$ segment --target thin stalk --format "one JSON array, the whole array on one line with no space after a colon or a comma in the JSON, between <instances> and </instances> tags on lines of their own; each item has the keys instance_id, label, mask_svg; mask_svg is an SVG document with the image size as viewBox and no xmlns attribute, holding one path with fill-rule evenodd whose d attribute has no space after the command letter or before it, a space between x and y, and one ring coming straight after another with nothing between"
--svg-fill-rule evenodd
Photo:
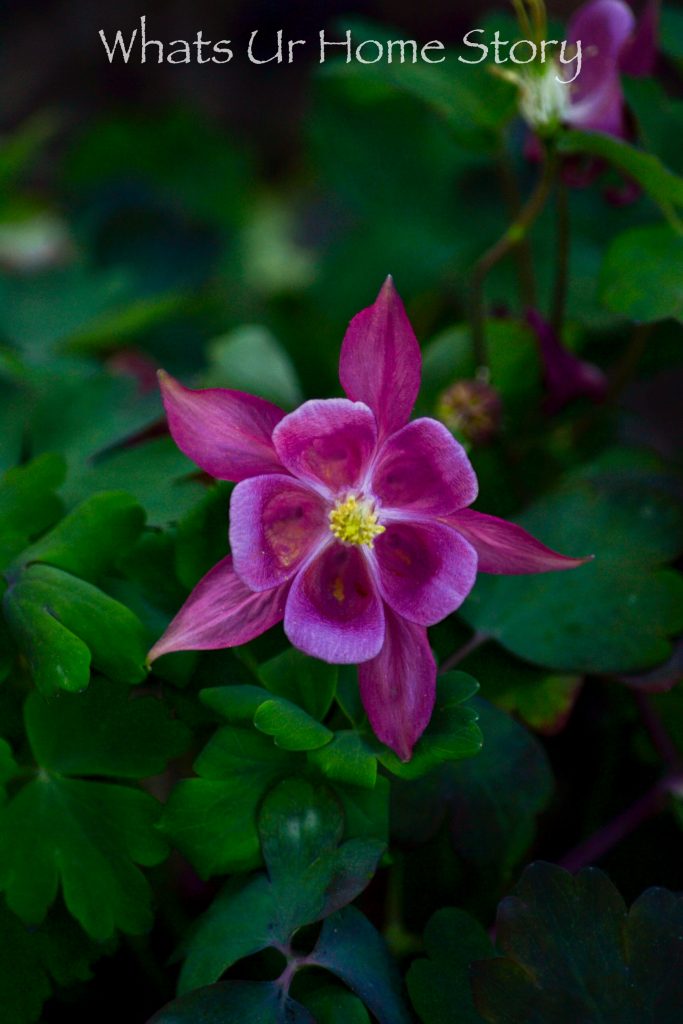
<instances>
[{"instance_id":1,"label":"thin stalk","mask_svg":"<svg viewBox=\"0 0 683 1024\"><path fill-rule=\"evenodd\" d=\"M665 808L669 794L683 786L683 776L679 773L672 773L661 780L633 804L583 842L579 844L559 861L560 866L573 873L600 860L624 839L633 833L643 824L657 815Z\"/></svg>"},{"instance_id":2,"label":"thin stalk","mask_svg":"<svg viewBox=\"0 0 683 1024\"><path fill-rule=\"evenodd\" d=\"M523 305L528 308L536 307L536 286L532 252L528 237L522 240L518 247L517 270L520 295ZM522 207L522 198L514 168L505 147L505 142L503 139L499 156L499 171L503 193L510 216L514 221L519 217Z\"/></svg>"},{"instance_id":3,"label":"thin stalk","mask_svg":"<svg viewBox=\"0 0 683 1024\"><path fill-rule=\"evenodd\" d=\"M490 639L490 635L483 633L474 633L472 637L456 651L446 658L439 668L439 674L444 674L456 666Z\"/></svg>"},{"instance_id":4,"label":"thin stalk","mask_svg":"<svg viewBox=\"0 0 683 1024\"><path fill-rule=\"evenodd\" d=\"M556 220L557 226L557 258L551 315L551 324L558 339L562 338L566 309L569 274L570 252L570 234L569 193L566 185L560 180L558 184Z\"/></svg>"},{"instance_id":5,"label":"thin stalk","mask_svg":"<svg viewBox=\"0 0 683 1024\"><path fill-rule=\"evenodd\" d=\"M501 237L477 262L474 269L472 284L472 328L474 352L478 366L487 366L485 326L484 284L488 275L495 266L499 262L526 239L529 231L544 208L553 185L556 169L556 157L553 151L545 151L541 173L537 184L532 194L514 222Z\"/></svg>"},{"instance_id":6,"label":"thin stalk","mask_svg":"<svg viewBox=\"0 0 683 1024\"><path fill-rule=\"evenodd\" d=\"M662 760L673 773L683 772L683 757L666 729L662 720L647 694L637 691L634 696L644 726L649 736L653 746Z\"/></svg>"}]
</instances>

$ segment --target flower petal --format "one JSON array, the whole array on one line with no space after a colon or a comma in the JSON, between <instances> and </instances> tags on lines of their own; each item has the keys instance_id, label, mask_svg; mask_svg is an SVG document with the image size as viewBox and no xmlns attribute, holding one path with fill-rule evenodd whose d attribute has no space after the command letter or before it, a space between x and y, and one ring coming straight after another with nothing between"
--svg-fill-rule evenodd
<instances>
[{"instance_id":1,"label":"flower petal","mask_svg":"<svg viewBox=\"0 0 683 1024\"><path fill-rule=\"evenodd\" d=\"M350 399L366 403L375 413L380 435L385 436L403 426L408 420L419 392L421 369L421 357L420 348L400 298L394 287L392 279L388 277L374 304L358 313L351 321L343 342L340 357L339 374L342 387Z\"/></svg>"},{"instance_id":2,"label":"flower petal","mask_svg":"<svg viewBox=\"0 0 683 1024\"><path fill-rule=\"evenodd\" d=\"M352 487L362 479L376 447L377 431L374 417L367 405L352 402L347 399L310 400L283 419L273 433L273 442L281 463L297 477L333 493L344 487Z\"/></svg>"},{"instance_id":3,"label":"flower petal","mask_svg":"<svg viewBox=\"0 0 683 1024\"><path fill-rule=\"evenodd\" d=\"M286 475L265 475L241 482L234 488L230 505L230 543L236 573L251 590L267 590L290 579L310 553L315 545L319 545L329 532L326 510L321 497L309 487Z\"/></svg>"},{"instance_id":4,"label":"flower petal","mask_svg":"<svg viewBox=\"0 0 683 1024\"><path fill-rule=\"evenodd\" d=\"M413 421L388 439L381 451L373 471L372 493L379 498L383 507L409 510L417 513L443 515L468 505L475 500L478 492L477 478L463 447L453 437L444 425L432 419L424 418Z\"/></svg>"},{"instance_id":5,"label":"flower petal","mask_svg":"<svg viewBox=\"0 0 683 1024\"><path fill-rule=\"evenodd\" d=\"M377 656L384 640L384 610L364 558L358 548L332 543L295 578L286 605L284 628L291 643L308 654L332 663L357 663Z\"/></svg>"},{"instance_id":6,"label":"flower petal","mask_svg":"<svg viewBox=\"0 0 683 1024\"><path fill-rule=\"evenodd\" d=\"M571 558L554 551L543 544L521 527L505 520L470 509L463 509L444 520L467 539L478 554L478 568L480 572L496 574L527 574L575 568L591 560L593 556L581 558Z\"/></svg>"},{"instance_id":7,"label":"flower petal","mask_svg":"<svg viewBox=\"0 0 683 1024\"><path fill-rule=\"evenodd\" d=\"M580 359L564 346L552 328L536 310L527 310L527 322L535 334L541 355L546 394L543 410L552 415L573 399L584 396L595 402L601 402L606 398L608 390L608 382L604 373L596 366Z\"/></svg>"},{"instance_id":8,"label":"flower petal","mask_svg":"<svg viewBox=\"0 0 683 1024\"><path fill-rule=\"evenodd\" d=\"M622 48L619 55L619 68L622 73L635 77L646 77L652 75L656 70L659 31L660 9L660 0L648 0L639 18L636 26L631 36Z\"/></svg>"},{"instance_id":9,"label":"flower petal","mask_svg":"<svg viewBox=\"0 0 683 1024\"><path fill-rule=\"evenodd\" d=\"M283 619L287 586L277 587L262 593L255 593L249 590L234 571L231 555L220 561L201 579L162 636L148 654L149 663L161 656L174 651L219 649L243 645Z\"/></svg>"},{"instance_id":10,"label":"flower petal","mask_svg":"<svg viewBox=\"0 0 683 1024\"><path fill-rule=\"evenodd\" d=\"M634 30L635 18L631 9L623 0L593 0L580 8L570 20L567 35L569 44L581 41L583 57L582 72L571 86L571 106L566 119L573 127L621 136L625 135L624 104L618 66L620 51Z\"/></svg>"},{"instance_id":11,"label":"flower petal","mask_svg":"<svg viewBox=\"0 0 683 1024\"><path fill-rule=\"evenodd\" d=\"M477 555L470 543L452 529L437 522L416 524L397 522L388 525L385 532L376 538L374 548L378 570L378 585L383 598L397 614L423 626L432 625L440 621L460 606L474 585L477 571Z\"/></svg>"},{"instance_id":12,"label":"flower petal","mask_svg":"<svg viewBox=\"0 0 683 1024\"><path fill-rule=\"evenodd\" d=\"M377 657L360 665L358 669L361 698L373 730L378 738L393 750L404 761L410 760L414 746L428 724L434 707L436 687L436 666L429 644L425 628L402 620L386 608L386 633L384 645Z\"/></svg>"},{"instance_id":13,"label":"flower petal","mask_svg":"<svg viewBox=\"0 0 683 1024\"><path fill-rule=\"evenodd\" d=\"M186 388L164 371L159 371L159 380L170 431L177 446L204 471L218 479L238 481L264 473L283 472L270 438L273 430L285 414L281 409L261 398L237 391L216 388L203 390L193 390Z\"/></svg>"}]
</instances>

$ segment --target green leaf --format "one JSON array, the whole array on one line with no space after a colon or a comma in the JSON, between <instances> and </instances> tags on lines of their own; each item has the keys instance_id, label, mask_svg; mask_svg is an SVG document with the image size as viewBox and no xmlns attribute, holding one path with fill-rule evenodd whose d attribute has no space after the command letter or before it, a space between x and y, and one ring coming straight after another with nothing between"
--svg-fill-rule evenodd
<instances>
[{"instance_id":1,"label":"green leaf","mask_svg":"<svg viewBox=\"0 0 683 1024\"><path fill-rule=\"evenodd\" d=\"M87 580L95 581L106 571L110 570L138 539L144 525L144 512L128 494L117 492L96 494L82 502L49 532L21 554L21 564L26 565L35 562L45 563Z\"/></svg>"},{"instance_id":2,"label":"green leaf","mask_svg":"<svg viewBox=\"0 0 683 1024\"><path fill-rule=\"evenodd\" d=\"M667 6L661 13L661 44L663 52L678 60L683 62L683 12Z\"/></svg>"},{"instance_id":3,"label":"green leaf","mask_svg":"<svg viewBox=\"0 0 683 1024\"><path fill-rule=\"evenodd\" d=\"M62 508L62 503L55 493L64 480L66 466L60 456L53 454L44 454L26 465L10 469L6 472L0 481L0 568L9 563L12 557L27 545L29 541L46 529L58 518Z\"/></svg>"},{"instance_id":4,"label":"green leaf","mask_svg":"<svg viewBox=\"0 0 683 1024\"><path fill-rule=\"evenodd\" d=\"M32 1024L41 1017L42 1004L51 994L54 982L60 985L67 985L77 981L87 981L91 976L90 966L105 950L89 941L82 931L68 915L59 912L51 914L40 928L28 927L0 901L0 932L3 938L3 956L0 960L0 1004L6 1019L14 1024Z\"/></svg>"},{"instance_id":5,"label":"green leaf","mask_svg":"<svg viewBox=\"0 0 683 1024\"><path fill-rule=\"evenodd\" d=\"M504 957L477 962L471 967L477 1010L490 1024L528 1024L533 1020L549 1024L573 1024L580 1020L613 1020L623 1024L641 1024L645 1020L676 1024L683 1001L683 953L680 938L683 921L683 900L662 889L650 889L641 896L627 913L623 900L605 874L591 867L574 876L555 866L538 862L527 869L512 894L500 904L497 921L497 944Z\"/></svg>"},{"instance_id":6,"label":"green leaf","mask_svg":"<svg viewBox=\"0 0 683 1024\"><path fill-rule=\"evenodd\" d=\"M309 761L317 766L324 776L332 780L373 790L377 779L377 759L373 751L361 736L356 731L336 731L331 742L309 753Z\"/></svg>"},{"instance_id":7,"label":"green leaf","mask_svg":"<svg viewBox=\"0 0 683 1024\"><path fill-rule=\"evenodd\" d=\"M178 848L193 864L202 877L256 867L260 860L260 846L256 823L256 811L264 795L283 774L288 774L292 768L291 754L276 747L269 738L247 728L226 726L215 734L195 762L195 769L201 778L184 780L174 787L162 817L162 828Z\"/></svg>"},{"instance_id":8,"label":"green leaf","mask_svg":"<svg viewBox=\"0 0 683 1024\"><path fill-rule=\"evenodd\" d=\"M601 275L601 299L612 312L621 314L639 322L655 322L669 317L683 321L683 235L676 233L667 225L637 228L619 235L608 249Z\"/></svg>"},{"instance_id":9,"label":"green leaf","mask_svg":"<svg viewBox=\"0 0 683 1024\"><path fill-rule=\"evenodd\" d=\"M267 328L259 325L244 325L210 343L207 353L211 365L202 386L215 387L226 387L256 394L286 408L292 408L302 403L303 397L293 364L286 351Z\"/></svg>"},{"instance_id":10,"label":"green leaf","mask_svg":"<svg viewBox=\"0 0 683 1024\"><path fill-rule=\"evenodd\" d=\"M37 686L46 696L61 690L80 691L88 685L90 664L113 680L129 683L139 683L146 675L145 660L149 639L140 621L125 607L90 584L51 566L35 564L23 571L17 583L7 589L3 601L7 621L17 643L26 655Z\"/></svg>"},{"instance_id":11,"label":"green leaf","mask_svg":"<svg viewBox=\"0 0 683 1024\"><path fill-rule=\"evenodd\" d=\"M152 922L149 886L137 865L153 866L164 858L167 847L153 827L159 811L155 799L140 791L106 783L90 782L41 774L0 810L0 889L5 890L8 906L28 923L40 923L61 886L67 908L93 939L105 940L117 929L137 934L148 929Z\"/></svg>"},{"instance_id":12,"label":"green leaf","mask_svg":"<svg viewBox=\"0 0 683 1024\"><path fill-rule=\"evenodd\" d=\"M515 116L517 109L517 91L515 86L479 66L466 66L458 62L458 55L454 51L432 52L432 58L446 57L442 63L383 61L370 65L338 60L327 62L319 69L321 77L332 78L344 83L365 100L382 99L400 91L425 104L443 118L456 141L464 147L485 153L494 153L504 126ZM370 38L382 41L401 36L391 35L384 26L364 24L357 39Z\"/></svg>"},{"instance_id":13,"label":"green leaf","mask_svg":"<svg viewBox=\"0 0 683 1024\"><path fill-rule=\"evenodd\" d=\"M481 733L477 725L477 712L470 706L462 705L477 692L478 682L463 672L451 672L439 677L435 708L430 722L415 748L412 759L406 763L402 762L394 752L376 742L379 761L396 776L405 779L414 779L446 761L453 761L474 756L480 751L482 744Z\"/></svg>"},{"instance_id":14,"label":"green leaf","mask_svg":"<svg viewBox=\"0 0 683 1024\"><path fill-rule=\"evenodd\" d=\"M285 651L259 666L258 671L259 678L269 691L288 700L304 709L312 716L320 721L325 718L335 696L338 674L338 666L329 664L308 656L295 648L289 647Z\"/></svg>"},{"instance_id":15,"label":"green leaf","mask_svg":"<svg viewBox=\"0 0 683 1024\"><path fill-rule=\"evenodd\" d=\"M201 692L201 698L204 703L231 721L239 722L252 721L258 730L273 738L277 746L287 750L298 751L313 750L326 744L332 739L333 733L289 700L277 697L271 697L268 691L256 686L241 685L213 688Z\"/></svg>"},{"instance_id":16,"label":"green leaf","mask_svg":"<svg viewBox=\"0 0 683 1024\"><path fill-rule=\"evenodd\" d=\"M595 554L595 560L575 570L522 577L481 577L460 613L473 628L496 639L501 645L527 661L563 672L629 672L665 661L671 650L669 637L683 629L683 581L677 572L660 567L676 557L683 548L683 514L675 493L676 479L650 457L625 451L611 454L572 475L558 491L540 500L519 521L527 530L555 549L571 555Z\"/></svg>"},{"instance_id":17,"label":"green leaf","mask_svg":"<svg viewBox=\"0 0 683 1024\"><path fill-rule=\"evenodd\" d=\"M305 996L304 1001L306 1006L313 1014L316 1024L370 1024L370 1019L362 1002L347 990L335 985L327 985Z\"/></svg>"},{"instance_id":18,"label":"green leaf","mask_svg":"<svg viewBox=\"0 0 683 1024\"><path fill-rule=\"evenodd\" d=\"M445 908L436 912L430 920L424 933L424 943L427 959L418 959L412 963L406 977L406 983L413 1004L423 1024L451 1024L456 1007L458 1024L480 1024L482 1019L474 1007L469 975L469 966L474 961L485 960L496 955L492 943L483 927L474 919L462 911L454 908Z\"/></svg>"},{"instance_id":19,"label":"green leaf","mask_svg":"<svg viewBox=\"0 0 683 1024\"><path fill-rule=\"evenodd\" d=\"M445 817L449 819L451 841L455 849L466 861L484 869L498 871L505 878L523 855L533 840L537 816L545 809L553 792L553 779L548 759L541 744L517 722L485 701L478 699L475 703L484 740L481 752L474 758L441 766L436 774L395 788L392 821L393 830L398 838L407 842L424 841L437 833Z\"/></svg>"},{"instance_id":20,"label":"green leaf","mask_svg":"<svg viewBox=\"0 0 683 1024\"><path fill-rule=\"evenodd\" d=\"M48 701L36 693L30 695L25 706L26 728L34 755L40 767L49 772L70 775L93 775L135 779L144 778L161 773L169 760L183 752L189 740L188 732L181 724L170 719L162 702L152 697L131 697L127 686L96 678L85 693L77 695L61 694Z\"/></svg>"},{"instance_id":21,"label":"green leaf","mask_svg":"<svg viewBox=\"0 0 683 1024\"><path fill-rule=\"evenodd\" d=\"M333 912L353 899L367 885L375 870L385 845L371 840L349 840L340 846L345 823L341 808L330 792L299 779L290 779L279 784L265 799L258 823L263 855L268 871L268 880L260 874L247 883L230 882L197 923L187 946L187 954L179 984L180 992L216 981L236 960L269 946L286 947L297 929Z\"/></svg>"},{"instance_id":22,"label":"green leaf","mask_svg":"<svg viewBox=\"0 0 683 1024\"><path fill-rule=\"evenodd\" d=\"M276 982L244 982L228 981L211 987L199 989L184 996L165 1007L150 1020L147 1024L234 1024L237 1020L250 1024L317 1024L308 1010L285 994Z\"/></svg>"},{"instance_id":23,"label":"green leaf","mask_svg":"<svg viewBox=\"0 0 683 1024\"><path fill-rule=\"evenodd\" d=\"M598 132L589 133L570 131L561 135L558 141L558 148L561 153L590 155L609 162L625 175L636 180L647 194L667 212L673 206L683 206L683 178L666 168L657 157L637 149L629 144L612 136Z\"/></svg>"},{"instance_id":24,"label":"green leaf","mask_svg":"<svg viewBox=\"0 0 683 1024\"><path fill-rule=\"evenodd\" d=\"M10 745L4 739L0 739L0 803L5 799L6 793L6 785L18 772L18 767L14 759Z\"/></svg>"},{"instance_id":25,"label":"green leaf","mask_svg":"<svg viewBox=\"0 0 683 1024\"><path fill-rule=\"evenodd\" d=\"M343 981L359 996L381 1024L410 1024L410 1017L403 1001L400 977L381 936L362 913L352 907L346 907L330 917L325 922L318 942L310 957L311 962L332 972Z\"/></svg>"}]
</instances>

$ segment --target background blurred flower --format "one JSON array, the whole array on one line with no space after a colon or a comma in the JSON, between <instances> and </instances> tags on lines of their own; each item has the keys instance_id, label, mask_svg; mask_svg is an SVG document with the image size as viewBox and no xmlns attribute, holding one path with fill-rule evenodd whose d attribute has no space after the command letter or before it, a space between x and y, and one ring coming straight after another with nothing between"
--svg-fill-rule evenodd
<instances>
[{"instance_id":1,"label":"background blurred flower","mask_svg":"<svg viewBox=\"0 0 683 1024\"><path fill-rule=\"evenodd\" d=\"M535 310L528 310L527 321L536 337L543 366L543 372L546 394L544 410L551 415L559 410L575 398L586 397L595 402L603 401L607 395L608 385L607 378L597 366L581 360L564 346L549 323Z\"/></svg>"}]
</instances>

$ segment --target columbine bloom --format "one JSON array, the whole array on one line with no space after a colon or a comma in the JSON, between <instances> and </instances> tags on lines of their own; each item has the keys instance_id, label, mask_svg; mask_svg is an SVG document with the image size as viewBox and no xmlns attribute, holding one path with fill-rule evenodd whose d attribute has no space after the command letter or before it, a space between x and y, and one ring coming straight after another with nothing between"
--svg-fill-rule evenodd
<instances>
[{"instance_id":1,"label":"columbine bloom","mask_svg":"<svg viewBox=\"0 0 683 1024\"><path fill-rule=\"evenodd\" d=\"M595 365L580 359L563 345L553 329L536 310L528 310L527 315L527 322L535 334L541 358L546 395L544 403L544 411L550 415L554 414L575 398L586 397L597 403L605 400L608 390L608 382L604 373Z\"/></svg>"},{"instance_id":2,"label":"columbine bloom","mask_svg":"<svg viewBox=\"0 0 683 1024\"><path fill-rule=\"evenodd\" d=\"M542 133L555 130L562 124L578 130L601 132L625 139L629 134L628 118L621 82L621 75L644 76L651 74L655 68L658 22L658 1L650 0L638 21L629 5L622 0L590 0L571 16L567 30L567 42L574 45L580 41L582 48L582 70L574 82L567 86L558 83L557 78L563 71L552 61L537 73L531 72L521 80L521 112L532 128Z\"/></svg>"},{"instance_id":3,"label":"columbine bloom","mask_svg":"<svg viewBox=\"0 0 683 1024\"><path fill-rule=\"evenodd\" d=\"M406 761L429 720L435 697L436 669L426 630L458 608L472 588L477 572L522 573L571 568L582 563L551 551L519 527L468 508L477 496L477 479L465 452L442 423L426 418L408 421L419 390L421 358L418 343L390 278L373 306L360 312L350 323L341 351L340 379L347 398L308 401L289 415L261 398L219 388L193 392L162 373L161 387L171 433L179 447L204 470L216 478L237 481L230 503L230 554L202 579L150 654L150 660L175 650L228 648L246 643L281 620L291 643L308 654L332 663L358 663L361 695L375 734Z\"/></svg>"}]
</instances>

